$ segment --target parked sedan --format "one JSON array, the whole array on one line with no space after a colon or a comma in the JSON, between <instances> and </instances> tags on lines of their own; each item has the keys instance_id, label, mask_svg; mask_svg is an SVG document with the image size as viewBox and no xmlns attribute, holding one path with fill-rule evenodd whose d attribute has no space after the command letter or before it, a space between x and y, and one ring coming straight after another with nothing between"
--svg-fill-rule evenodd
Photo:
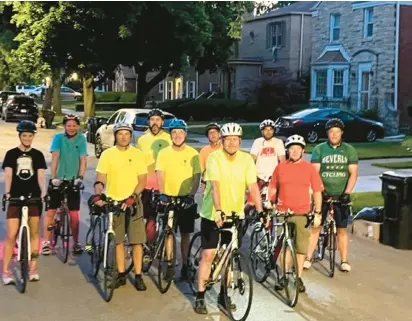
<instances>
[{"instance_id":1,"label":"parked sedan","mask_svg":"<svg viewBox=\"0 0 412 321\"><path fill-rule=\"evenodd\" d=\"M14 95L23 95L23 93L21 93L13 91L1 91L0 94L0 106L2 106L6 103L9 96Z\"/></svg>"},{"instance_id":2,"label":"parked sedan","mask_svg":"<svg viewBox=\"0 0 412 321\"><path fill-rule=\"evenodd\" d=\"M38 107L33 98L21 95L13 95L8 98L7 102L3 105L2 109L2 113L1 115L3 119L7 122L11 120L30 120L36 123L38 118Z\"/></svg>"},{"instance_id":3,"label":"parked sedan","mask_svg":"<svg viewBox=\"0 0 412 321\"><path fill-rule=\"evenodd\" d=\"M133 125L134 130L132 142L135 143L137 138L142 135L148 129L147 120L148 113L151 109L133 109L125 108L117 111L105 122L97 129L95 136L95 155L98 159L102 152L106 149L114 145L114 141L113 128L115 124L121 122L125 122ZM164 128L168 128L170 121L176 117L172 114L165 112L165 119Z\"/></svg>"},{"instance_id":4,"label":"parked sedan","mask_svg":"<svg viewBox=\"0 0 412 321\"><path fill-rule=\"evenodd\" d=\"M348 141L358 140L372 142L379 138L384 138L384 128L382 123L364 118L350 112L337 108L312 108L300 111L284 117L279 117L275 123L276 128L275 132L277 136L289 136L294 134L298 134L304 137L307 142L314 143L322 138L326 138L325 123L332 118L339 118L345 123L344 138Z\"/></svg>"}]
</instances>

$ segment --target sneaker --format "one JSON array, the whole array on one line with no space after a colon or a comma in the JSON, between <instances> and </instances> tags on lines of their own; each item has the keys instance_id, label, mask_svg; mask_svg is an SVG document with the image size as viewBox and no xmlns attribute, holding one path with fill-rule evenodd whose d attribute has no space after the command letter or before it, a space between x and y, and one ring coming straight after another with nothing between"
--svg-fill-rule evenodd
<instances>
[{"instance_id":1,"label":"sneaker","mask_svg":"<svg viewBox=\"0 0 412 321\"><path fill-rule=\"evenodd\" d=\"M349 263L346 261L341 261L341 263L340 268L342 272L349 272L351 271L351 267Z\"/></svg>"},{"instance_id":2,"label":"sneaker","mask_svg":"<svg viewBox=\"0 0 412 321\"><path fill-rule=\"evenodd\" d=\"M184 281L188 281L188 270L187 265L183 265L181 271L181 280Z\"/></svg>"},{"instance_id":3,"label":"sneaker","mask_svg":"<svg viewBox=\"0 0 412 321\"><path fill-rule=\"evenodd\" d=\"M220 293L218 297L218 307L221 309L228 311L226 304L226 302L224 296ZM228 299L231 312L235 312L237 307L236 306L234 303L232 303L230 296Z\"/></svg>"},{"instance_id":4,"label":"sneaker","mask_svg":"<svg viewBox=\"0 0 412 321\"><path fill-rule=\"evenodd\" d=\"M146 291L146 289L147 289L143 279L141 275L137 275L136 273L135 278L135 284L137 291Z\"/></svg>"},{"instance_id":5,"label":"sneaker","mask_svg":"<svg viewBox=\"0 0 412 321\"><path fill-rule=\"evenodd\" d=\"M39 275L37 271L37 269L31 269L29 272L29 281L34 282L38 281L40 280Z\"/></svg>"},{"instance_id":6,"label":"sneaker","mask_svg":"<svg viewBox=\"0 0 412 321\"><path fill-rule=\"evenodd\" d=\"M73 250L74 254L78 255L82 254L83 250L81 244L78 242L73 245Z\"/></svg>"},{"instance_id":7,"label":"sneaker","mask_svg":"<svg viewBox=\"0 0 412 321\"><path fill-rule=\"evenodd\" d=\"M205 302L205 299L203 298L196 298L195 302L195 306L194 309L197 314L207 314L208 312Z\"/></svg>"},{"instance_id":8,"label":"sneaker","mask_svg":"<svg viewBox=\"0 0 412 321\"><path fill-rule=\"evenodd\" d=\"M41 251L42 255L49 255L51 254L51 250L50 243L49 241L44 241L42 246L42 250Z\"/></svg>"},{"instance_id":9,"label":"sneaker","mask_svg":"<svg viewBox=\"0 0 412 321\"><path fill-rule=\"evenodd\" d=\"M176 272L175 271L175 266L171 265L168 265L165 277L163 278L168 281L169 281L174 279L175 277Z\"/></svg>"},{"instance_id":10,"label":"sneaker","mask_svg":"<svg viewBox=\"0 0 412 321\"><path fill-rule=\"evenodd\" d=\"M93 254L93 249L92 244L88 243L86 243L84 248L85 252L91 255Z\"/></svg>"},{"instance_id":11,"label":"sneaker","mask_svg":"<svg viewBox=\"0 0 412 321\"><path fill-rule=\"evenodd\" d=\"M125 286L126 284L126 276L124 275L120 275L120 273L117 277L114 287L114 289L116 289L122 286ZM109 288L111 288L112 287L110 283Z\"/></svg>"},{"instance_id":12,"label":"sneaker","mask_svg":"<svg viewBox=\"0 0 412 321\"><path fill-rule=\"evenodd\" d=\"M298 283L299 281L298 288L300 293L304 293L306 290L305 286L302 279L300 278L298 278Z\"/></svg>"},{"instance_id":13,"label":"sneaker","mask_svg":"<svg viewBox=\"0 0 412 321\"><path fill-rule=\"evenodd\" d=\"M281 291L285 288L286 280L284 276L283 276L278 280L280 281L275 284L275 291Z\"/></svg>"},{"instance_id":14,"label":"sneaker","mask_svg":"<svg viewBox=\"0 0 412 321\"><path fill-rule=\"evenodd\" d=\"M306 269L306 270L311 268L312 264L311 260L308 258L306 258L303 265L303 268Z\"/></svg>"},{"instance_id":15,"label":"sneaker","mask_svg":"<svg viewBox=\"0 0 412 321\"><path fill-rule=\"evenodd\" d=\"M11 273L10 272L7 272L3 273L2 277L2 281L4 285L8 285L13 284L15 283Z\"/></svg>"}]
</instances>

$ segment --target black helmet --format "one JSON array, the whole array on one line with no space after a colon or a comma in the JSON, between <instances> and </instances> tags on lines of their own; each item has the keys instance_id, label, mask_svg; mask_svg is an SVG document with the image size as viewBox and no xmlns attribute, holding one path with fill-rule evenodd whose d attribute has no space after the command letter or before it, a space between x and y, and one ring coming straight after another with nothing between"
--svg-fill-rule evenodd
<instances>
[{"instance_id":1,"label":"black helmet","mask_svg":"<svg viewBox=\"0 0 412 321\"><path fill-rule=\"evenodd\" d=\"M338 118L332 118L327 122L325 126L325 130L327 131L331 128L336 127L341 129L342 131L344 128L344 124L342 120Z\"/></svg>"},{"instance_id":2,"label":"black helmet","mask_svg":"<svg viewBox=\"0 0 412 321\"><path fill-rule=\"evenodd\" d=\"M158 116L162 118L163 119L164 119L164 115L162 110L157 108L153 108L155 109L151 109L148 114L148 119L149 119L153 116Z\"/></svg>"},{"instance_id":3,"label":"black helmet","mask_svg":"<svg viewBox=\"0 0 412 321\"><path fill-rule=\"evenodd\" d=\"M65 125L67 121L71 120L75 120L78 125L80 125L80 120L78 116L74 114L67 114L69 115L65 115L63 119L63 125Z\"/></svg>"},{"instance_id":4,"label":"black helmet","mask_svg":"<svg viewBox=\"0 0 412 321\"><path fill-rule=\"evenodd\" d=\"M209 123L206 127L205 131L205 135L208 136L208 134L209 130L214 129L216 129L219 133L221 128L217 123Z\"/></svg>"},{"instance_id":5,"label":"black helmet","mask_svg":"<svg viewBox=\"0 0 412 321\"><path fill-rule=\"evenodd\" d=\"M26 132L35 133L37 132L37 128L35 123L31 121L27 120L23 120L19 122L16 128L17 132L21 133Z\"/></svg>"}]
</instances>

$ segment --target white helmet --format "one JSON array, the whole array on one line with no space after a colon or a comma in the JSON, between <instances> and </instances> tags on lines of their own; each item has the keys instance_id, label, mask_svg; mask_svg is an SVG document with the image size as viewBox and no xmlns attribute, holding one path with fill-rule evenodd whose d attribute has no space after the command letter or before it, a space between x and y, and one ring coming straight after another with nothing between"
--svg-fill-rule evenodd
<instances>
[{"instance_id":1,"label":"white helmet","mask_svg":"<svg viewBox=\"0 0 412 321\"><path fill-rule=\"evenodd\" d=\"M275 123L274 121L270 119L265 119L267 120L262 121L259 127L261 131L262 130L264 129L264 128L269 126L273 128L274 130L275 128Z\"/></svg>"},{"instance_id":2,"label":"white helmet","mask_svg":"<svg viewBox=\"0 0 412 321\"><path fill-rule=\"evenodd\" d=\"M228 123L224 125L223 125L220 131L221 137L230 136L238 136L240 137L244 134L240 125L236 123Z\"/></svg>"},{"instance_id":3,"label":"white helmet","mask_svg":"<svg viewBox=\"0 0 412 321\"><path fill-rule=\"evenodd\" d=\"M306 144L304 139L302 136L298 135L293 135L289 137L288 137L285 143L285 148L288 148L289 146L297 144L298 145L302 146L302 148L305 148Z\"/></svg>"},{"instance_id":4,"label":"white helmet","mask_svg":"<svg viewBox=\"0 0 412 321\"><path fill-rule=\"evenodd\" d=\"M120 123L115 124L113 128L113 132L115 135L118 131L123 130L127 130L131 133L133 133L133 129L132 125L124 122L120 122Z\"/></svg>"}]
</instances>

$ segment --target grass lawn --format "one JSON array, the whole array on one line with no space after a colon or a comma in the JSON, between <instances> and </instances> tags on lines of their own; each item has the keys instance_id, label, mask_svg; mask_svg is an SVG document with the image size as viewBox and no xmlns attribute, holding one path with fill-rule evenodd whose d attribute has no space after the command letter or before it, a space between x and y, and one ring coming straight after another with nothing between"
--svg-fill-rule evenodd
<instances>
[{"instance_id":1,"label":"grass lawn","mask_svg":"<svg viewBox=\"0 0 412 321\"><path fill-rule=\"evenodd\" d=\"M383 206L383 198L381 194L381 192L361 192L357 193L353 193L352 196L352 209L354 214L355 214L365 207L382 206Z\"/></svg>"},{"instance_id":2,"label":"grass lawn","mask_svg":"<svg viewBox=\"0 0 412 321\"><path fill-rule=\"evenodd\" d=\"M412 167L412 161L406 161L402 162L398 162L380 163L372 163L373 166L385 168L392 169L411 169Z\"/></svg>"}]
</instances>

